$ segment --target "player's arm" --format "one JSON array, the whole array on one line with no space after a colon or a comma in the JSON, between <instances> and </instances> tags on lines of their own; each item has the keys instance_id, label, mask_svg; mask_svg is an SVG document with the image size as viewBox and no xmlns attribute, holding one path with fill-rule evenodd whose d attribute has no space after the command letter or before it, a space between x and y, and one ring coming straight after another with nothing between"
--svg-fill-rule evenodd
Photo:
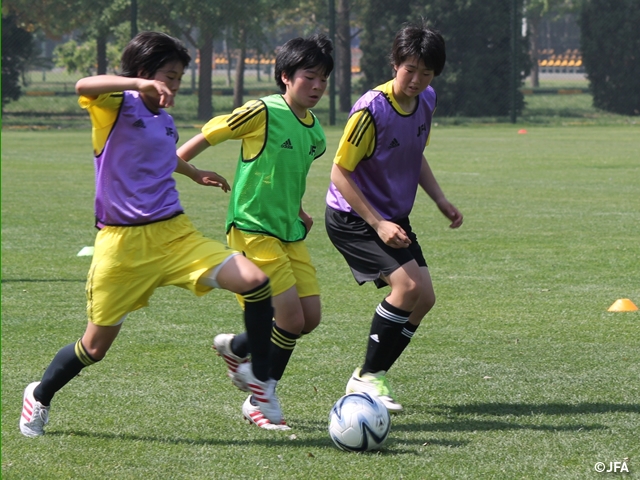
<instances>
[{"instance_id":1,"label":"player's arm","mask_svg":"<svg viewBox=\"0 0 640 480\"><path fill-rule=\"evenodd\" d=\"M217 116L212 119L203 127L201 132L189 140L177 150L178 156L187 162L190 161L209 147L231 139L242 139L253 138L260 142L260 150L264 139L264 134L266 122L266 110L263 102L252 100L231 113Z\"/></svg>"},{"instance_id":2,"label":"player's arm","mask_svg":"<svg viewBox=\"0 0 640 480\"><path fill-rule=\"evenodd\" d=\"M230 190L230 187L225 178L212 171L201 170L185 161L178 156L176 156L176 165L175 172L186 176L190 178L195 182L202 185L218 187L226 192Z\"/></svg>"},{"instance_id":3,"label":"player's arm","mask_svg":"<svg viewBox=\"0 0 640 480\"><path fill-rule=\"evenodd\" d=\"M410 244L410 240L402 228L392 222L385 220L371 204L350 175L360 161L371 154L375 147L375 131L368 111L364 110L355 114L350 117L339 145L331 172L331 180L344 198L355 212L376 231L385 244L395 248L405 248Z\"/></svg>"},{"instance_id":4,"label":"player's arm","mask_svg":"<svg viewBox=\"0 0 640 480\"><path fill-rule=\"evenodd\" d=\"M177 150L177 154L179 158L186 162L190 161L205 150L211 145L207 140L202 133L196 135L192 138L186 142Z\"/></svg>"},{"instance_id":5,"label":"player's arm","mask_svg":"<svg viewBox=\"0 0 640 480\"><path fill-rule=\"evenodd\" d=\"M158 80L125 77L114 75L98 75L80 79L76 84L75 89L78 95L93 99L104 93L119 92L126 90L133 90L145 93L159 99L159 105L162 107L171 107L174 103L174 93L169 89L165 83Z\"/></svg>"},{"instance_id":6,"label":"player's arm","mask_svg":"<svg viewBox=\"0 0 640 480\"><path fill-rule=\"evenodd\" d=\"M311 229L313 225L313 219L300 205L299 214L299 218L304 222L307 232L308 233Z\"/></svg>"},{"instance_id":7,"label":"player's arm","mask_svg":"<svg viewBox=\"0 0 640 480\"><path fill-rule=\"evenodd\" d=\"M419 180L419 184L422 188L436 204L442 213L451 221L450 228L457 228L463 223L463 216L457 208L447 200L430 167L426 159L423 154L422 159L422 163Z\"/></svg>"}]
</instances>

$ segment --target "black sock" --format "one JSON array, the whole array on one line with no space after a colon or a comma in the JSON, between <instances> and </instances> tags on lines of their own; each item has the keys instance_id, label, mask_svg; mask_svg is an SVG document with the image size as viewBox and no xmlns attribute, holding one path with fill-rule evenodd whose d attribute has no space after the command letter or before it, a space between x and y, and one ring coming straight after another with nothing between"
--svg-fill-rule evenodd
<instances>
[{"instance_id":1,"label":"black sock","mask_svg":"<svg viewBox=\"0 0 640 480\"><path fill-rule=\"evenodd\" d=\"M293 334L282 329L274 324L272 329L271 340L271 347L270 356L271 364L270 377L276 380L280 380L281 379L296 345L296 340L301 336Z\"/></svg>"},{"instance_id":2,"label":"black sock","mask_svg":"<svg viewBox=\"0 0 640 480\"><path fill-rule=\"evenodd\" d=\"M45 406L49 405L54 395L71 380L78 375L84 367L97 363L85 350L80 339L76 343L72 343L60 349L46 370L39 385L34 389L34 398Z\"/></svg>"},{"instance_id":3,"label":"black sock","mask_svg":"<svg viewBox=\"0 0 640 480\"><path fill-rule=\"evenodd\" d=\"M368 373L375 373L386 369L384 368L388 363L388 358L401 333L404 326L407 323L410 313L395 307L384 300L378 306L372 320L367 350L364 364L361 370L361 374Z\"/></svg>"},{"instance_id":4,"label":"black sock","mask_svg":"<svg viewBox=\"0 0 640 480\"><path fill-rule=\"evenodd\" d=\"M251 351L253 373L258 380L265 381L269 379L269 358L271 330L273 315L273 309L271 301L271 288L268 278L263 284L250 291L240 294L244 297L245 305L244 317L250 353Z\"/></svg>"},{"instance_id":5,"label":"black sock","mask_svg":"<svg viewBox=\"0 0 640 480\"><path fill-rule=\"evenodd\" d=\"M391 349L386 359L386 363L384 364L382 369L388 372L391 367L403 352L410 342L419 325L414 325L409 322L407 322L404 326L400 335L395 344Z\"/></svg>"},{"instance_id":6,"label":"black sock","mask_svg":"<svg viewBox=\"0 0 640 480\"><path fill-rule=\"evenodd\" d=\"M248 336L246 332L243 332L234 336L232 340L230 345L232 353L233 353L239 357L243 358L247 357L250 353L248 340Z\"/></svg>"}]
</instances>

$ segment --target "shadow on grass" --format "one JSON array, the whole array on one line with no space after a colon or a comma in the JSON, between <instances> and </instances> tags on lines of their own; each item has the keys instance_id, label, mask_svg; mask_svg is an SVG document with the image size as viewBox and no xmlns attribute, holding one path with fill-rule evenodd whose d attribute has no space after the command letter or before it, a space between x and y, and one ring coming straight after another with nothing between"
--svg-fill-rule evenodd
<instances>
[{"instance_id":1,"label":"shadow on grass","mask_svg":"<svg viewBox=\"0 0 640 480\"><path fill-rule=\"evenodd\" d=\"M270 438L249 438L245 439L219 438L197 439L182 437L166 437L143 435L107 433L80 431L47 431L46 437L63 437L67 436L105 440L137 442L147 442L177 445L210 446L233 446L244 447L248 446L279 447L326 448L336 449L326 430L326 425L323 424L322 428L315 431L316 436L307 438L290 438L294 430L281 432L268 432ZM461 448L468 445L471 441L429 438L417 440L395 440L392 433L381 449L367 452L357 452L361 454L386 455L411 454L417 454L414 447L407 448L406 445L412 445L416 444L428 447Z\"/></svg>"},{"instance_id":2,"label":"shadow on grass","mask_svg":"<svg viewBox=\"0 0 640 480\"><path fill-rule=\"evenodd\" d=\"M392 423L392 428L397 431L416 432L465 432L488 431L528 430L537 431L562 432L594 431L610 429L606 426L596 424L592 425L578 424L570 425L563 425L545 424L539 425L514 422L508 422L492 420L476 420L466 419L454 420L450 421L438 422L412 423Z\"/></svg>"},{"instance_id":3,"label":"shadow on grass","mask_svg":"<svg viewBox=\"0 0 640 480\"><path fill-rule=\"evenodd\" d=\"M269 438L257 438L253 437L244 439L230 438L198 438L158 436L121 433L94 432L73 430L47 430L46 437L80 437L107 440L138 442L150 442L163 444L205 446L263 446L268 447L281 446L329 447L333 444L327 433L326 438L310 438L302 439L298 437L294 439L290 438L294 431L265 431ZM325 437L326 426L324 431L318 433Z\"/></svg>"},{"instance_id":4,"label":"shadow on grass","mask_svg":"<svg viewBox=\"0 0 640 480\"><path fill-rule=\"evenodd\" d=\"M570 425L549 423L539 424L520 421L532 416L544 416L548 417L563 416L588 415L619 412L626 413L640 413L640 405L634 404L595 403L568 404L558 403L538 404L516 403L477 403L452 406L448 405L438 405L430 406L425 409L418 405L411 406L410 410L424 410L428 413L447 417L447 421L442 421L419 423L402 423L402 417L397 417L398 421L393 424L393 429L410 432L461 432L523 430L561 432L595 431L609 429L607 425L578 423ZM498 417L493 419L465 418L472 415L477 416ZM506 416L513 417L510 421L499 419Z\"/></svg>"},{"instance_id":5,"label":"shadow on grass","mask_svg":"<svg viewBox=\"0 0 640 480\"><path fill-rule=\"evenodd\" d=\"M508 415L521 416L546 415L569 415L596 414L617 412L628 413L636 413L640 414L640 404L620 404L601 402L590 402L588 403L567 404L561 403L531 404L525 403L475 403L452 406L446 405L435 405L430 408L440 414L452 414L463 415L468 414L502 416Z\"/></svg>"}]
</instances>

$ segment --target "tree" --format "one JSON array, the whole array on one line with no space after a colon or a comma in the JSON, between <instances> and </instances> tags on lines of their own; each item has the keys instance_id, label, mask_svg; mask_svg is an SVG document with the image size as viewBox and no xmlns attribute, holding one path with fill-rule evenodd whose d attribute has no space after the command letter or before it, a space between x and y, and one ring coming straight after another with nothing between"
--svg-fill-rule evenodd
<instances>
[{"instance_id":1,"label":"tree","mask_svg":"<svg viewBox=\"0 0 640 480\"><path fill-rule=\"evenodd\" d=\"M77 30L81 32L79 36L82 41L94 39L96 48L95 56L97 65L96 69L98 74L104 74L107 70L107 40L109 36L117 26L128 18L130 0L57 0L53 6L51 0L5 0L2 7L15 14L23 23L35 25L42 29L48 36L59 37Z\"/></svg>"},{"instance_id":2,"label":"tree","mask_svg":"<svg viewBox=\"0 0 640 480\"><path fill-rule=\"evenodd\" d=\"M1 82L2 92L2 110L5 104L13 100L17 100L21 95L21 90L20 81L25 65L27 65L33 49L33 34L17 25L17 19L15 15L2 15L2 78Z\"/></svg>"},{"instance_id":3,"label":"tree","mask_svg":"<svg viewBox=\"0 0 640 480\"><path fill-rule=\"evenodd\" d=\"M139 14L163 27L166 32L178 37L184 38L198 51L198 58L191 61L199 61L198 86L197 93L198 97L197 118L201 120L209 120L213 115L212 90L213 42L219 32L223 31L225 18L223 12L229 2L222 0L210 0L203 2L192 0L138 0Z\"/></svg>"},{"instance_id":4,"label":"tree","mask_svg":"<svg viewBox=\"0 0 640 480\"><path fill-rule=\"evenodd\" d=\"M531 68L530 74L532 87L539 87L539 68L538 64L539 38L540 33L539 30L540 24L544 17L551 13L560 14L572 11L575 8L573 0L525 0L524 6L525 8L525 16L528 33L529 43L529 53Z\"/></svg>"},{"instance_id":5,"label":"tree","mask_svg":"<svg viewBox=\"0 0 640 480\"><path fill-rule=\"evenodd\" d=\"M452 2L448 0L432 0L427 3L418 0L400 1L371 0L367 5L363 21L364 31L361 41L363 56L361 64L365 77L364 88L370 88L389 79L392 72L388 57L395 34L405 22L418 22L425 18L431 27L441 31L446 41L447 61L443 74L435 79L433 84L438 94L438 113L442 115L487 116L507 116L511 109L510 89L511 85L511 39L510 0L467 0L463 2ZM516 38L517 64L520 71L520 85L529 67L526 36ZM516 112L520 112L525 104L522 94L518 91L516 95ZM522 0L518 0L519 12L522 8Z\"/></svg>"},{"instance_id":6,"label":"tree","mask_svg":"<svg viewBox=\"0 0 640 480\"><path fill-rule=\"evenodd\" d=\"M580 16L580 20L583 63L590 82L594 106L612 112L625 115L640 115L640 28L640 3L636 0L586 0Z\"/></svg>"},{"instance_id":7,"label":"tree","mask_svg":"<svg viewBox=\"0 0 640 480\"><path fill-rule=\"evenodd\" d=\"M369 0L362 9L362 24L363 30L360 43L362 52L361 69L364 77L361 87L361 93L386 81L391 77L392 69L389 59L389 55L395 34L405 21L409 20L408 8L412 2L405 0Z\"/></svg>"},{"instance_id":8,"label":"tree","mask_svg":"<svg viewBox=\"0 0 640 480\"><path fill-rule=\"evenodd\" d=\"M351 0L338 0L336 12L337 16L336 35L336 44L334 47L336 53L335 72L339 102L339 110L343 112L349 112L352 104L351 97L351 39L352 41L350 16L351 10Z\"/></svg>"},{"instance_id":9,"label":"tree","mask_svg":"<svg viewBox=\"0 0 640 480\"><path fill-rule=\"evenodd\" d=\"M440 30L445 38L447 49L447 61L443 74L434 80L434 85L439 96L438 113L449 116L456 115L477 117L484 116L508 116L512 108L510 92L512 83L511 64L511 44L512 34L510 12L511 0L470 0L453 8L447 0L438 0L433 2L426 8L418 10ZM520 76L517 87L520 87L524 78L529 71L528 42L526 37L517 36L516 41L517 54L516 63ZM516 113L520 113L524 105L524 98L518 89L516 93L515 106ZM517 0L517 12L522 12L522 0ZM521 24L521 17L517 17L516 24Z\"/></svg>"}]
</instances>

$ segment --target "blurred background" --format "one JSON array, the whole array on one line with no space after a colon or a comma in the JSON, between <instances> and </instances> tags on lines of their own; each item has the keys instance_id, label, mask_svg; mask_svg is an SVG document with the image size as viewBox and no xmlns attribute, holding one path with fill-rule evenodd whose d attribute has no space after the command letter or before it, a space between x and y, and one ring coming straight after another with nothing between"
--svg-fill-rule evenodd
<instances>
[{"instance_id":1,"label":"blurred background","mask_svg":"<svg viewBox=\"0 0 640 480\"><path fill-rule=\"evenodd\" d=\"M314 111L325 124L343 124L351 105L361 93L393 77L388 57L395 32L406 22L419 22L422 18L443 34L447 45L447 63L443 74L432 83L439 96L438 122L456 124L480 122L579 123L634 123L640 112L640 0L170 0L2 0L2 127L25 126L63 127L88 124L88 117L78 108L73 85L82 76L119 72L119 55L128 41L140 30L159 30L180 38L190 50L193 60L183 80L181 95L171 113L180 122L198 124L254 98L278 91L273 78L274 57L279 45L291 38L321 32L333 39L336 64L326 96Z\"/></svg>"}]
</instances>

